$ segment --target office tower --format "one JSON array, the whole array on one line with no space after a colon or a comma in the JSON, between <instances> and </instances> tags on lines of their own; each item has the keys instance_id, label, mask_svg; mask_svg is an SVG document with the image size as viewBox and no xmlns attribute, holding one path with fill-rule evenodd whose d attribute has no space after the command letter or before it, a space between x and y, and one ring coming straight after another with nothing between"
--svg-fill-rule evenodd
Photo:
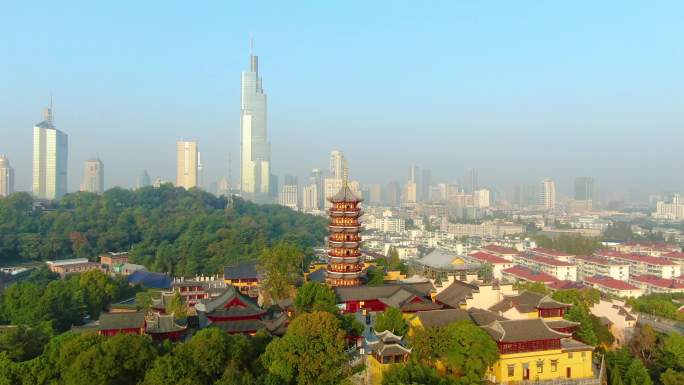
<instances>
[{"instance_id":1,"label":"office tower","mask_svg":"<svg viewBox=\"0 0 684 385\"><path fill-rule=\"evenodd\" d=\"M53 120L52 107L44 109L44 120L34 126L33 133L33 180L32 187L33 193L37 198L48 199L58 199L66 194L67 186L68 140L68 135L61 131L55 128Z\"/></svg>"},{"instance_id":2,"label":"office tower","mask_svg":"<svg viewBox=\"0 0 684 385\"><path fill-rule=\"evenodd\" d=\"M272 186L270 159L270 144L267 137L267 96L263 91L261 79L258 70L258 56L250 54L250 70L242 72L241 83L241 190L244 197L258 201L266 201L268 196L274 196L277 192L277 186Z\"/></svg>"},{"instance_id":3,"label":"office tower","mask_svg":"<svg viewBox=\"0 0 684 385\"><path fill-rule=\"evenodd\" d=\"M541 184L540 199L540 203L543 209L547 210L551 210L555 209L556 200L556 196L555 183L551 180L547 178L543 180Z\"/></svg>"},{"instance_id":4,"label":"office tower","mask_svg":"<svg viewBox=\"0 0 684 385\"><path fill-rule=\"evenodd\" d=\"M203 189L204 187L204 167L201 158L201 152L197 151L197 185L198 187Z\"/></svg>"},{"instance_id":5,"label":"office tower","mask_svg":"<svg viewBox=\"0 0 684 385\"><path fill-rule=\"evenodd\" d=\"M382 189L380 184L373 184L369 186L369 199L368 199L370 203L374 203L376 204L381 202L382 200Z\"/></svg>"},{"instance_id":6,"label":"office tower","mask_svg":"<svg viewBox=\"0 0 684 385\"><path fill-rule=\"evenodd\" d=\"M324 181L325 208L330 208L331 204L328 199L333 196L342 188L343 184L343 179L331 177L332 178L325 178Z\"/></svg>"},{"instance_id":7,"label":"office tower","mask_svg":"<svg viewBox=\"0 0 684 385\"><path fill-rule=\"evenodd\" d=\"M412 164L409 168L407 186L411 185L415 185L415 195L412 191L411 197L416 199L409 201L415 203L417 201L422 198L420 194L421 182L421 172L420 168L416 164ZM406 186L405 188L405 199L407 203L409 202L406 192ZM408 188L411 189L411 187Z\"/></svg>"},{"instance_id":8,"label":"office tower","mask_svg":"<svg viewBox=\"0 0 684 385\"><path fill-rule=\"evenodd\" d=\"M330 173L331 177L339 179L343 179L343 173L346 166L347 168L346 160L342 152L338 150L332 150L330 156Z\"/></svg>"},{"instance_id":9,"label":"office tower","mask_svg":"<svg viewBox=\"0 0 684 385\"><path fill-rule=\"evenodd\" d=\"M218 181L217 186L217 195L220 196L230 196L230 189L231 187L228 178L224 177L223 177Z\"/></svg>"},{"instance_id":10,"label":"office tower","mask_svg":"<svg viewBox=\"0 0 684 385\"><path fill-rule=\"evenodd\" d=\"M84 177L81 190L84 191L99 194L104 193L104 169L103 162L98 158L92 158L85 161L84 173Z\"/></svg>"},{"instance_id":11,"label":"office tower","mask_svg":"<svg viewBox=\"0 0 684 385\"><path fill-rule=\"evenodd\" d=\"M143 170L140 174L137 179L137 188L139 188L146 187L151 185L151 179L147 171Z\"/></svg>"},{"instance_id":12,"label":"office tower","mask_svg":"<svg viewBox=\"0 0 684 385\"><path fill-rule=\"evenodd\" d=\"M4 155L0 155L0 197L6 197L14 192L14 171L11 166L8 158Z\"/></svg>"},{"instance_id":13,"label":"office tower","mask_svg":"<svg viewBox=\"0 0 684 385\"><path fill-rule=\"evenodd\" d=\"M413 204L417 202L417 184L414 182L410 181L405 185L404 194L404 203L409 204Z\"/></svg>"},{"instance_id":14,"label":"office tower","mask_svg":"<svg viewBox=\"0 0 684 385\"><path fill-rule=\"evenodd\" d=\"M191 141L177 141L177 169L176 186L188 189L198 186L198 149L197 142Z\"/></svg>"},{"instance_id":15,"label":"office tower","mask_svg":"<svg viewBox=\"0 0 684 385\"><path fill-rule=\"evenodd\" d=\"M285 176L282 187L280 191L279 199L279 203L284 206L290 207L294 210L298 210L298 178L294 176Z\"/></svg>"},{"instance_id":16,"label":"office tower","mask_svg":"<svg viewBox=\"0 0 684 385\"><path fill-rule=\"evenodd\" d=\"M319 195L318 190L318 186L315 184L311 184L304 187L303 192L302 207L305 212L311 212L320 210L319 202L318 197Z\"/></svg>"},{"instance_id":17,"label":"office tower","mask_svg":"<svg viewBox=\"0 0 684 385\"><path fill-rule=\"evenodd\" d=\"M399 206L401 194L399 181L392 181L388 183L388 184L385 190L385 203L390 206Z\"/></svg>"},{"instance_id":18,"label":"office tower","mask_svg":"<svg viewBox=\"0 0 684 385\"><path fill-rule=\"evenodd\" d=\"M420 187L419 195L422 201L430 201L432 198L430 192L430 188L432 184L432 171L428 169L423 169L421 174Z\"/></svg>"},{"instance_id":19,"label":"office tower","mask_svg":"<svg viewBox=\"0 0 684 385\"><path fill-rule=\"evenodd\" d=\"M579 177L575 179L574 190L574 199L580 201L593 201L595 198L595 187L594 178L590 177Z\"/></svg>"},{"instance_id":20,"label":"office tower","mask_svg":"<svg viewBox=\"0 0 684 385\"><path fill-rule=\"evenodd\" d=\"M473 205L480 208L486 208L490 206L490 191L487 189L480 189L473 192Z\"/></svg>"},{"instance_id":21,"label":"office tower","mask_svg":"<svg viewBox=\"0 0 684 385\"><path fill-rule=\"evenodd\" d=\"M317 202L317 207L320 208L324 206L324 180L323 171L317 168L313 168L311 172L309 183L316 186Z\"/></svg>"},{"instance_id":22,"label":"office tower","mask_svg":"<svg viewBox=\"0 0 684 385\"><path fill-rule=\"evenodd\" d=\"M470 169L466 175L466 193L472 194L473 192L479 188L479 181L478 170L476 169Z\"/></svg>"}]
</instances>

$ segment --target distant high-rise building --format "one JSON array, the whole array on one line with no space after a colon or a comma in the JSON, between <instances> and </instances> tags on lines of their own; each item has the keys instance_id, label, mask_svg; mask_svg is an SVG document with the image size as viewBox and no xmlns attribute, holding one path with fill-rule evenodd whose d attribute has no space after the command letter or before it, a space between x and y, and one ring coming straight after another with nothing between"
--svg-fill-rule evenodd
<instances>
[{"instance_id":1,"label":"distant high-rise building","mask_svg":"<svg viewBox=\"0 0 684 385\"><path fill-rule=\"evenodd\" d=\"M409 202L406 192L409 185L413 186L415 184L415 193L416 194L411 193L411 198L413 199L415 194L415 199L411 201L414 203L421 199L421 185L422 187L421 180L422 182L421 175L421 170L419 166L414 163L409 168L407 185L405 187L405 199L408 204Z\"/></svg>"},{"instance_id":2,"label":"distant high-rise building","mask_svg":"<svg viewBox=\"0 0 684 385\"><path fill-rule=\"evenodd\" d=\"M329 208L331 205L330 201L327 199L333 196L342 188L343 184L343 179L331 177L332 178L324 178L324 186L325 204L325 208Z\"/></svg>"},{"instance_id":3,"label":"distant high-rise building","mask_svg":"<svg viewBox=\"0 0 684 385\"><path fill-rule=\"evenodd\" d=\"M104 166L102 161L98 158L92 158L87 160L86 159L84 170L84 177L82 185L82 191L100 194L104 193Z\"/></svg>"},{"instance_id":4,"label":"distant high-rise building","mask_svg":"<svg viewBox=\"0 0 684 385\"><path fill-rule=\"evenodd\" d=\"M271 185L270 145L267 136L267 96L263 91L261 78L258 71L258 56L250 54L250 71L242 71L241 84L241 190L244 197L260 201L267 200L267 196L273 196L277 191L277 187Z\"/></svg>"},{"instance_id":5,"label":"distant high-rise building","mask_svg":"<svg viewBox=\"0 0 684 385\"><path fill-rule=\"evenodd\" d=\"M540 199L540 203L543 209L547 210L551 210L555 209L556 201L556 193L555 184L552 180L547 178L543 180L541 184Z\"/></svg>"},{"instance_id":6,"label":"distant high-rise building","mask_svg":"<svg viewBox=\"0 0 684 385\"><path fill-rule=\"evenodd\" d=\"M422 201L428 201L432 200L430 192L430 188L432 184L432 171L428 169L423 169L421 175L419 196Z\"/></svg>"},{"instance_id":7,"label":"distant high-rise building","mask_svg":"<svg viewBox=\"0 0 684 385\"><path fill-rule=\"evenodd\" d=\"M399 206L401 195L400 185L398 181L392 181L388 183L388 184L385 190L385 203L390 206Z\"/></svg>"},{"instance_id":8,"label":"distant high-rise building","mask_svg":"<svg viewBox=\"0 0 684 385\"><path fill-rule=\"evenodd\" d=\"M313 168L311 172L309 183L315 185L316 185L317 203L317 208L322 208L324 205L325 196L324 198L324 178L323 171L317 168Z\"/></svg>"},{"instance_id":9,"label":"distant high-rise building","mask_svg":"<svg viewBox=\"0 0 684 385\"><path fill-rule=\"evenodd\" d=\"M4 155L0 155L0 197L6 197L14 192L14 171L11 166L8 158Z\"/></svg>"},{"instance_id":10,"label":"distant high-rise building","mask_svg":"<svg viewBox=\"0 0 684 385\"><path fill-rule=\"evenodd\" d=\"M380 184L372 184L368 187L369 191L369 195L368 199L369 203L379 204L382 200L382 189Z\"/></svg>"},{"instance_id":11,"label":"distant high-rise building","mask_svg":"<svg viewBox=\"0 0 684 385\"><path fill-rule=\"evenodd\" d=\"M302 207L305 212L311 212L320 210L318 198L318 186L315 184L311 184L304 187L303 192Z\"/></svg>"},{"instance_id":12,"label":"distant high-rise building","mask_svg":"<svg viewBox=\"0 0 684 385\"><path fill-rule=\"evenodd\" d=\"M406 183L404 191L404 202L408 204L412 204L417 202L417 184L414 182L410 181Z\"/></svg>"},{"instance_id":13,"label":"distant high-rise building","mask_svg":"<svg viewBox=\"0 0 684 385\"><path fill-rule=\"evenodd\" d=\"M137 188L139 188L146 187L151 185L151 179L147 171L143 170L139 175L137 179Z\"/></svg>"},{"instance_id":14,"label":"distant high-rise building","mask_svg":"<svg viewBox=\"0 0 684 385\"><path fill-rule=\"evenodd\" d=\"M217 186L217 195L220 196L230 196L230 189L231 187L229 181L227 177L223 177L218 181Z\"/></svg>"},{"instance_id":15,"label":"distant high-rise building","mask_svg":"<svg viewBox=\"0 0 684 385\"><path fill-rule=\"evenodd\" d=\"M594 178L590 177L580 177L575 179L574 190L574 199L580 201L591 201L595 200L595 187Z\"/></svg>"},{"instance_id":16,"label":"distant high-rise building","mask_svg":"<svg viewBox=\"0 0 684 385\"><path fill-rule=\"evenodd\" d=\"M346 164L346 160L342 152L338 150L332 150L330 156L330 175L334 178L339 179L343 179L343 175Z\"/></svg>"},{"instance_id":17,"label":"distant high-rise building","mask_svg":"<svg viewBox=\"0 0 684 385\"><path fill-rule=\"evenodd\" d=\"M466 192L470 194L471 194L476 190L479 188L479 181L478 170L476 169L470 169L466 175Z\"/></svg>"},{"instance_id":18,"label":"distant high-rise building","mask_svg":"<svg viewBox=\"0 0 684 385\"><path fill-rule=\"evenodd\" d=\"M177 167L176 186L190 189L194 187L198 187L198 147L197 142L191 141L177 141Z\"/></svg>"},{"instance_id":19,"label":"distant high-rise building","mask_svg":"<svg viewBox=\"0 0 684 385\"><path fill-rule=\"evenodd\" d=\"M63 132L55 128L53 122L52 107L44 109L44 120L34 126L33 133L33 181L32 186L33 193L36 197L44 199L58 199L65 195L67 190L68 141L68 136Z\"/></svg>"},{"instance_id":20,"label":"distant high-rise building","mask_svg":"<svg viewBox=\"0 0 684 385\"><path fill-rule=\"evenodd\" d=\"M681 199L680 194L674 194L670 202L660 201L656 202L656 211L651 215L657 219L662 219L676 221L680 221L684 220L684 200Z\"/></svg>"},{"instance_id":21,"label":"distant high-rise building","mask_svg":"<svg viewBox=\"0 0 684 385\"><path fill-rule=\"evenodd\" d=\"M473 202L474 206L481 208L486 208L490 206L490 191L487 189L478 189L480 190L475 190L473 194Z\"/></svg>"},{"instance_id":22,"label":"distant high-rise building","mask_svg":"<svg viewBox=\"0 0 684 385\"><path fill-rule=\"evenodd\" d=\"M198 187L203 189L205 188L204 183L205 183L204 178L204 166L201 159L201 152L198 151L197 156L197 185Z\"/></svg>"},{"instance_id":23,"label":"distant high-rise building","mask_svg":"<svg viewBox=\"0 0 684 385\"><path fill-rule=\"evenodd\" d=\"M281 190L280 188L279 202L281 205L289 207L293 209L293 210L297 210L299 206L298 203L298 178L295 176L285 176Z\"/></svg>"}]
</instances>

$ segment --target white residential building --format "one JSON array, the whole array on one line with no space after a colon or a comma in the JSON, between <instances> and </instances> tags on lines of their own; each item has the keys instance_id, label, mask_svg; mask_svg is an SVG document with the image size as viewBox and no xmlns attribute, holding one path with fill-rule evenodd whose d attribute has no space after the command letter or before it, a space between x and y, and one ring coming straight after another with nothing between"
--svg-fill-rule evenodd
<instances>
[{"instance_id":1,"label":"white residential building","mask_svg":"<svg viewBox=\"0 0 684 385\"><path fill-rule=\"evenodd\" d=\"M320 210L318 196L318 187L315 183L310 185L303 188L303 192L302 207L305 212L311 212Z\"/></svg>"},{"instance_id":2,"label":"white residential building","mask_svg":"<svg viewBox=\"0 0 684 385\"><path fill-rule=\"evenodd\" d=\"M616 260L594 256L576 256L574 260L578 267L578 279L583 280L589 277L598 276L602 276L625 282L629 279L629 271L630 264L624 261Z\"/></svg>"},{"instance_id":3,"label":"white residential building","mask_svg":"<svg viewBox=\"0 0 684 385\"><path fill-rule=\"evenodd\" d=\"M550 179L544 179L541 184L540 197L540 203L543 209L547 210L551 210L555 209L556 203L556 194L555 183Z\"/></svg>"},{"instance_id":4,"label":"white residential building","mask_svg":"<svg viewBox=\"0 0 684 385\"><path fill-rule=\"evenodd\" d=\"M191 141L177 141L177 167L176 186L190 189L198 186L198 147L197 142Z\"/></svg>"},{"instance_id":5,"label":"white residential building","mask_svg":"<svg viewBox=\"0 0 684 385\"><path fill-rule=\"evenodd\" d=\"M609 295L625 298L629 298L630 297L635 298L639 297L643 294L643 290L639 287L627 282L604 276L593 276L584 278L583 282L587 285Z\"/></svg>"},{"instance_id":6,"label":"white residential building","mask_svg":"<svg viewBox=\"0 0 684 385\"><path fill-rule=\"evenodd\" d=\"M4 155L0 155L0 197L6 197L14 192L14 171L10 165L9 159Z\"/></svg>"},{"instance_id":7,"label":"white residential building","mask_svg":"<svg viewBox=\"0 0 684 385\"><path fill-rule=\"evenodd\" d=\"M559 280L577 281L577 266L573 263L563 261L528 253L522 253L518 258L518 263L531 269L532 270L541 271L550 275Z\"/></svg>"},{"instance_id":8,"label":"white residential building","mask_svg":"<svg viewBox=\"0 0 684 385\"><path fill-rule=\"evenodd\" d=\"M84 178L81 190L93 193L100 194L104 192L104 166L102 161L98 158L94 158L86 160L84 170Z\"/></svg>"},{"instance_id":9,"label":"white residential building","mask_svg":"<svg viewBox=\"0 0 684 385\"><path fill-rule=\"evenodd\" d=\"M651 215L655 218L660 219L679 221L684 220L684 201L681 200L680 194L675 194L673 197L671 202L669 203L662 201L657 202L656 207L656 212Z\"/></svg>"},{"instance_id":10,"label":"white residential building","mask_svg":"<svg viewBox=\"0 0 684 385\"><path fill-rule=\"evenodd\" d=\"M673 279L682 275L682 266L664 257L657 257L634 254L629 254L603 250L596 252L597 255L624 262L630 264L630 276L639 275L652 275L664 279Z\"/></svg>"}]
</instances>

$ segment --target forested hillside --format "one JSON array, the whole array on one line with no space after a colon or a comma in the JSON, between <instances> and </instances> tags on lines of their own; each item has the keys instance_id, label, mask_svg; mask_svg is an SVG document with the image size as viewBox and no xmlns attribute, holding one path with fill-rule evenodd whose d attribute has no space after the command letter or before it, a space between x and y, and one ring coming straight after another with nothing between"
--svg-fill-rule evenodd
<instances>
[{"instance_id":1,"label":"forested hillside","mask_svg":"<svg viewBox=\"0 0 684 385\"><path fill-rule=\"evenodd\" d=\"M189 190L165 185L159 188L146 187L134 191L118 188L111 189L101 195L81 192L68 195L53 206L46 208L35 205L30 195L20 192L0 200L0 263L80 257L95 258L98 253L110 251L131 251L132 262L146 265L151 270L168 272L178 275L219 272L222 266L240 260L256 258L264 247L283 240L305 249L322 243L325 233L325 219L295 212L287 208L275 205L256 205L237 198L229 203L225 197L216 197L200 190Z\"/></svg>"}]
</instances>

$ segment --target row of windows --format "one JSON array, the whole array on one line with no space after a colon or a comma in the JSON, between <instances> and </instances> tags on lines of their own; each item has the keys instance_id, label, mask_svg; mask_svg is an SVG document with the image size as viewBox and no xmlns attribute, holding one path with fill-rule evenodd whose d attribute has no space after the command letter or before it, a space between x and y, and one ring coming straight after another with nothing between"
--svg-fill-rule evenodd
<instances>
[{"instance_id":1,"label":"row of windows","mask_svg":"<svg viewBox=\"0 0 684 385\"><path fill-rule=\"evenodd\" d=\"M537 360L536 363L536 373L541 375L544 371L544 360ZM507 367L507 373L508 377L515 377L515 372L516 364L508 364ZM555 359L550 361L550 372L557 372L558 368L558 361L559 360ZM521 366L523 371L523 375L529 371L529 363L522 363Z\"/></svg>"}]
</instances>

